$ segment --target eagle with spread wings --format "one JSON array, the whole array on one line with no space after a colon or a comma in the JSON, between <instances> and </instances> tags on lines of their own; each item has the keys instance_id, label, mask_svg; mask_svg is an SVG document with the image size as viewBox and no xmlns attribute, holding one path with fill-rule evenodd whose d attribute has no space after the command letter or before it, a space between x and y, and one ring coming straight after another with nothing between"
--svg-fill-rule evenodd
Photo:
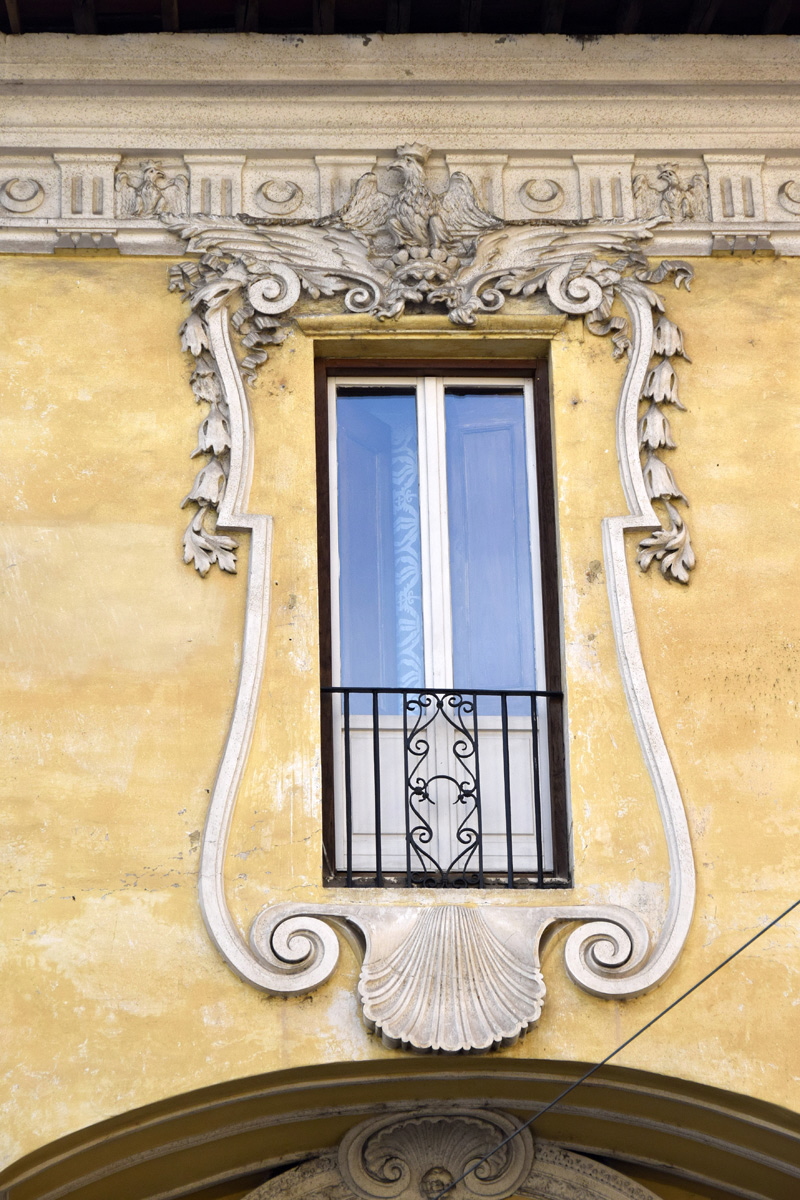
<instances>
[{"instance_id":1,"label":"eagle with spread wings","mask_svg":"<svg viewBox=\"0 0 800 1200\"><path fill-rule=\"evenodd\" d=\"M204 256L191 286L192 303L217 304L233 292L288 269L312 297L347 291L346 307L382 318L398 316L408 302L443 303L455 323L472 324L478 311L493 311L499 300L490 289L525 295L544 286L552 271L567 271L571 280L588 269L605 295L601 307L610 307L613 281L619 278L619 262L643 264L641 244L650 234L646 224L587 222L576 227L535 222L506 224L479 206L472 182L461 172L452 172L446 191L435 192L426 179L427 146L401 145L388 169L400 173L401 186L393 193L380 190L376 172L365 173L355 184L346 203L337 211L313 221L271 220L240 214L236 218L195 216L170 226L188 242L188 252ZM265 307L261 297L260 313L283 313L290 305L279 300Z\"/></svg>"},{"instance_id":2,"label":"eagle with spread wings","mask_svg":"<svg viewBox=\"0 0 800 1200\"><path fill-rule=\"evenodd\" d=\"M501 228L502 222L479 206L472 182L462 171L452 172L446 191L437 194L429 185L424 170L429 152L427 147L415 144L399 146L396 157L388 168L401 176L401 187L392 195L379 191L376 173L370 172L358 180L348 201L342 208L315 223L320 226L357 230L370 241L389 230L396 248L418 247L428 249L464 247L489 230Z\"/></svg>"}]
</instances>

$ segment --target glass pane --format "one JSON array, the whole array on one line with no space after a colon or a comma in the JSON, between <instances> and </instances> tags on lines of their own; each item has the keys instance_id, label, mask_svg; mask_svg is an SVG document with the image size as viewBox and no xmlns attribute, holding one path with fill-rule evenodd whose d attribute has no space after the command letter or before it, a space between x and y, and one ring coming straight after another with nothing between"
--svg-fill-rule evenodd
<instances>
[{"instance_id":1,"label":"glass pane","mask_svg":"<svg viewBox=\"0 0 800 1200\"><path fill-rule=\"evenodd\" d=\"M523 390L445 390L454 685L458 688L535 688L534 623L524 396Z\"/></svg>"},{"instance_id":2,"label":"glass pane","mask_svg":"<svg viewBox=\"0 0 800 1200\"><path fill-rule=\"evenodd\" d=\"M376 688L418 686L424 681L416 399L414 389L339 388L337 397L338 518L340 573L340 657L342 686ZM370 697L352 697L352 712L371 712ZM380 711L401 711L398 705L382 703Z\"/></svg>"}]
</instances>

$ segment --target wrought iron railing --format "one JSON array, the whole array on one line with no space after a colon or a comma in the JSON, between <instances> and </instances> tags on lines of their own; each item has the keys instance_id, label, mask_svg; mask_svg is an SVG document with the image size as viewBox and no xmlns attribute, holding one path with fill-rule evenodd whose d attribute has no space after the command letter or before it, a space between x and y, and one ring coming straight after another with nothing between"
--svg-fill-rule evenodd
<instances>
[{"instance_id":1,"label":"wrought iron railing","mask_svg":"<svg viewBox=\"0 0 800 1200\"><path fill-rule=\"evenodd\" d=\"M323 689L324 726L328 729L327 758L334 791L334 817L328 852L330 881L342 886L475 887L532 887L563 886L556 864L557 819L553 804L551 745L554 730L561 730L562 692L509 690L382 689L331 687Z\"/></svg>"}]
</instances>

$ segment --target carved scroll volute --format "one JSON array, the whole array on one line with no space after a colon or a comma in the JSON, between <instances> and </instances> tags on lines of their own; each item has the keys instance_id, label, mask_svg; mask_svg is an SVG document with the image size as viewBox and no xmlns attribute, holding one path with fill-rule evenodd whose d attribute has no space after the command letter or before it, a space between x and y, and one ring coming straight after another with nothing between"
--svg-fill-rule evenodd
<instances>
[{"instance_id":1,"label":"carved scroll volute","mask_svg":"<svg viewBox=\"0 0 800 1200\"><path fill-rule=\"evenodd\" d=\"M680 791L653 705L639 647L624 540L629 532L644 533L637 560L644 571L655 560L664 576L686 584L695 561L683 515L674 505L685 500L662 453L675 448L665 406L680 410L675 359L685 359L682 332L664 314L664 300L650 287L669 278L689 288L691 267L676 259L649 266L644 251L652 222L592 222L578 226L532 221L507 225L481 208L469 178L455 171L443 193L425 178L427 149L416 144L400 146L392 166L401 179L399 190L383 192L376 172L362 176L344 207L318 220L279 222L250 216L165 219L195 257L170 269L171 286L183 294L192 308L182 327L182 343L195 359L191 387L206 405L195 454L208 456L184 502L197 505L184 539L184 558L205 575L213 565L235 571L233 532L250 532L247 603L241 673L234 714L206 820L199 881L201 907L211 939L238 976L266 992L287 995L313 989L330 977L340 948L331 921L365 954L359 992L367 1025L393 1045L428 1051L483 1051L512 1042L537 1020L544 995L537 954L540 931L555 920L581 922L566 943L566 964L573 981L592 994L617 998L639 996L663 980L677 960L691 925L695 886L690 836ZM252 429L245 384L289 331L292 308L300 297L342 296L343 308L385 320L401 316L407 303L444 307L454 325L467 326L502 307L507 295L525 299L543 292L557 311L582 318L591 333L612 338L615 356L630 357L618 404L617 447L627 513L603 519L603 543L612 623L626 698L659 804L670 860L670 900L654 946L639 915L610 905L490 906L453 920L444 905L435 914L415 905L407 920L399 905L267 904L255 919L248 945L229 911L224 886L224 861L236 797L250 747L264 666L269 592L270 518L248 512L253 455ZM444 1152L422 1159L408 1118L404 1144L375 1167L365 1147L362 1159L347 1158L356 1195L431 1200L466 1168ZM493 1157L460 1187L462 1199L510 1195L513 1155L504 1166ZM511 921L517 932L527 924L527 952L508 961L508 937L495 937L492 926ZM482 1156L469 1140L478 1127L460 1122L459 1155ZM383 935L395 920L417 925L387 949ZM444 978L449 991L435 1027L427 1018ZM462 972L451 964L462 958L483 964L480 971ZM231 334L247 353L239 362ZM430 969L420 974L418 947Z\"/></svg>"},{"instance_id":2,"label":"carved scroll volute","mask_svg":"<svg viewBox=\"0 0 800 1200\"><path fill-rule=\"evenodd\" d=\"M451 1200L504 1200L518 1190L530 1173L533 1160L533 1141L527 1129L522 1130L506 1145L499 1145L519 1128L517 1122L505 1114L480 1110L461 1110L432 1114L383 1117L355 1127L342 1140L339 1150L339 1169L346 1184L363 1200L434 1200L448 1187ZM487 1154L487 1160L476 1167Z\"/></svg>"}]
</instances>

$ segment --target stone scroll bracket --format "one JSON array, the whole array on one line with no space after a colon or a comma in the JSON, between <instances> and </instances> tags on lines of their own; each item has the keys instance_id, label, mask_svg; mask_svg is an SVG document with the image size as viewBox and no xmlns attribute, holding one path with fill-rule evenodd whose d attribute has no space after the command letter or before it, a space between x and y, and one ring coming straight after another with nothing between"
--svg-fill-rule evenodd
<instances>
[{"instance_id":1,"label":"stone scroll bracket","mask_svg":"<svg viewBox=\"0 0 800 1200\"><path fill-rule=\"evenodd\" d=\"M204 574L214 566L235 571L236 533L250 532L251 542L242 664L235 708L207 818L200 868L200 902L211 939L238 976L264 991L284 995L313 990L333 973L338 957L337 925L364 956L358 992L367 1026L399 1048L455 1052L485 1050L510 1044L537 1021L545 996L537 949L543 931L554 922L578 922L565 946L566 968L576 984L599 997L634 997L660 984L675 964L690 928L694 901L694 870L685 811L644 672L631 597L624 538L632 531L641 537L637 558L642 571L656 563L665 579L687 584L695 560L682 507L686 503L667 458L676 447L668 412L681 411L676 364L686 359L682 332L664 313L664 300L652 287L669 279L689 287L692 269L680 260L649 266L645 251L655 221L617 220L561 225L536 221L508 224L483 207L467 174L454 169L444 190L434 190L426 173L428 149L415 143L399 147L389 169L396 178L393 190L385 192L375 171L360 175L340 209L318 220L195 216L164 221L185 240L192 259L171 268L171 283L190 303L181 341L196 361L191 387L206 406L195 453L205 460L184 503L195 506L184 539L185 558ZM224 891L223 869L237 791L246 764L264 667L271 519L247 512L254 451L246 384L289 330L293 306L303 294L318 300L342 296L345 311L390 322L411 302L444 311L456 326L468 326L502 308L508 295L524 300L541 291L559 312L582 319L591 333L611 336L615 356L628 358L617 410L616 445L627 512L603 521L603 541L614 636L628 706L656 795L669 854L671 899L655 942L635 912L612 905L527 907L397 904L268 905L254 918L247 943L231 918Z\"/></svg>"}]
</instances>

